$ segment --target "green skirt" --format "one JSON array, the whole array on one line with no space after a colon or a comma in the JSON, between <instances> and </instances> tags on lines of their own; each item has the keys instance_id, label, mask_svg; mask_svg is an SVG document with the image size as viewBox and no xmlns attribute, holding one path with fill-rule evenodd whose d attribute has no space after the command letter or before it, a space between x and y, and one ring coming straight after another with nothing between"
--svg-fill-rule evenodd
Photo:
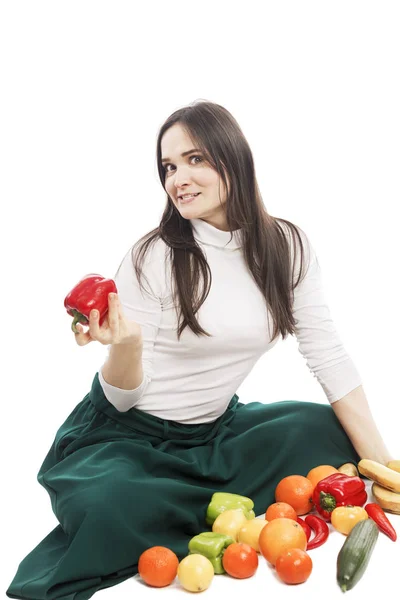
<instances>
[{"instance_id":1,"label":"green skirt","mask_svg":"<svg viewBox=\"0 0 400 600\"><path fill-rule=\"evenodd\" d=\"M171 548L181 560L188 552L188 542L194 535L211 529L205 523L206 509L214 491L225 491L252 497L256 515L261 515L274 500L275 487L282 478L291 474L306 475L311 468L320 464L329 464L337 467L346 462L358 463L359 457L329 404L290 400L267 404L256 402L244 404L234 395L225 413L213 423L186 425L152 416L134 408L122 414L106 399L96 372L90 391L75 408L60 428L37 476L40 484L48 491L53 511L59 523L22 561L6 593L11 598L42 600L87 600L97 591L117 584L136 574L139 556L147 548L158 544Z\"/></svg>"}]
</instances>

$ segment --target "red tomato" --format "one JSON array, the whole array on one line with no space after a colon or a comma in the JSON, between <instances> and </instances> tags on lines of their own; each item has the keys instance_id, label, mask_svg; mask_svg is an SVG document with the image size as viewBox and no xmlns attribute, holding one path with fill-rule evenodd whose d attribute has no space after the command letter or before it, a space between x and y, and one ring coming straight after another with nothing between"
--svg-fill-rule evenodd
<instances>
[{"instance_id":1,"label":"red tomato","mask_svg":"<svg viewBox=\"0 0 400 600\"><path fill-rule=\"evenodd\" d=\"M289 549L280 554L276 562L275 568L278 575L282 581L288 584L296 584L305 582L312 572L313 564L309 554L302 550L297 548Z\"/></svg>"},{"instance_id":2,"label":"red tomato","mask_svg":"<svg viewBox=\"0 0 400 600\"><path fill-rule=\"evenodd\" d=\"M257 553L249 544L243 543L231 543L226 549L222 558L222 564L224 569L230 576L241 579L250 577L254 575L258 567L258 557Z\"/></svg>"}]
</instances>

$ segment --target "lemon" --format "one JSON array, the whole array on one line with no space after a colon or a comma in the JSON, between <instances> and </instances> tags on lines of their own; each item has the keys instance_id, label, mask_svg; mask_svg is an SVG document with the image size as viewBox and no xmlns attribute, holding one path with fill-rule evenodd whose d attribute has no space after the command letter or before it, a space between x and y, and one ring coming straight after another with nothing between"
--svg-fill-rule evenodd
<instances>
[{"instance_id":1,"label":"lemon","mask_svg":"<svg viewBox=\"0 0 400 600\"><path fill-rule=\"evenodd\" d=\"M251 546L256 552L260 552L258 541L259 537L261 531L268 522L267 520L263 519L257 518L250 520L239 530L238 534L237 539L239 543L245 543Z\"/></svg>"},{"instance_id":2,"label":"lemon","mask_svg":"<svg viewBox=\"0 0 400 600\"><path fill-rule=\"evenodd\" d=\"M241 509L228 509L218 515L212 526L212 531L230 536L237 542L237 538L238 532L248 521L244 513Z\"/></svg>"},{"instance_id":3,"label":"lemon","mask_svg":"<svg viewBox=\"0 0 400 600\"><path fill-rule=\"evenodd\" d=\"M209 587L214 576L214 569L212 563L205 556L198 554L190 554L181 560L178 567L177 576L178 580L185 590L192 592L200 592L205 590Z\"/></svg>"}]
</instances>

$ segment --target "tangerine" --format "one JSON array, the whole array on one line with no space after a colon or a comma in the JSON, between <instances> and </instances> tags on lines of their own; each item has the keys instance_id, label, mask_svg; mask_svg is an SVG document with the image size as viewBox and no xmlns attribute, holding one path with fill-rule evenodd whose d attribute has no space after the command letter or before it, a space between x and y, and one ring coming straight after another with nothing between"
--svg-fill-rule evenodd
<instances>
[{"instance_id":1,"label":"tangerine","mask_svg":"<svg viewBox=\"0 0 400 600\"><path fill-rule=\"evenodd\" d=\"M177 574L179 563L178 557L173 551L166 547L160 546L153 546L144 551L139 557L138 568L138 572L140 576L149 586L156 587L164 587L170 585L175 578Z\"/></svg>"},{"instance_id":2,"label":"tangerine","mask_svg":"<svg viewBox=\"0 0 400 600\"><path fill-rule=\"evenodd\" d=\"M295 510L292 506L285 502L277 502L270 505L267 509L265 515L265 520L270 521L274 519L279 518L285 517L297 521L297 514Z\"/></svg>"},{"instance_id":3,"label":"tangerine","mask_svg":"<svg viewBox=\"0 0 400 600\"><path fill-rule=\"evenodd\" d=\"M330 465L320 465L311 469L308 473L306 477L310 480L312 484L314 489L317 484L323 479L335 473L340 472L336 468Z\"/></svg>"},{"instance_id":4,"label":"tangerine","mask_svg":"<svg viewBox=\"0 0 400 600\"><path fill-rule=\"evenodd\" d=\"M281 480L276 487L275 492L275 498L276 502L283 502L288 504L293 507L297 515L298 516L306 514L312 510L313 506L312 495L313 489L313 485L309 479L301 475L294 474L286 477Z\"/></svg>"},{"instance_id":5,"label":"tangerine","mask_svg":"<svg viewBox=\"0 0 400 600\"><path fill-rule=\"evenodd\" d=\"M296 548L305 551L307 546L307 537L301 525L292 519L284 518L278 518L268 522L266 526L260 531L259 542L260 551L264 558L274 566L277 559L285 550Z\"/></svg>"}]
</instances>

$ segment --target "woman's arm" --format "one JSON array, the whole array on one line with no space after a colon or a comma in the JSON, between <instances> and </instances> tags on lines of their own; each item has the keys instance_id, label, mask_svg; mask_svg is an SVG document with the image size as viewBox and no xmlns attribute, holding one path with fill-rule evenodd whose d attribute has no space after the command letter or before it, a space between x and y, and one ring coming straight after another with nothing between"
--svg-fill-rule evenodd
<instances>
[{"instance_id":1,"label":"woman's arm","mask_svg":"<svg viewBox=\"0 0 400 600\"><path fill-rule=\"evenodd\" d=\"M387 462L393 459L385 445L372 416L367 399L362 386L360 385L342 398L332 403L331 405L336 415L347 434L360 457L374 460L386 466Z\"/></svg>"},{"instance_id":2,"label":"woman's arm","mask_svg":"<svg viewBox=\"0 0 400 600\"><path fill-rule=\"evenodd\" d=\"M118 388L125 390L132 390L138 388L141 384L143 380L142 352L143 348L142 339L136 342L112 345L110 351L108 359L102 367L102 374L106 383Z\"/></svg>"},{"instance_id":3,"label":"woman's arm","mask_svg":"<svg viewBox=\"0 0 400 600\"><path fill-rule=\"evenodd\" d=\"M125 255L114 278L118 290L118 294L125 318L141 326L141 339L131 344L117 345L108 345L108 355L105 362L99 370L99 380L107 400L121 412L126 412L137 404L144 394L152 378L154 371L153 363L155 342L159 331L163 313L162 300L166 284L164 266L165 244L161 240L151 247L144 262L142 270L144 275L144 289L141 289L132 263L132 248Z\"/></svg>"},{"instance_id":4,"label":"woman's arm","mask_svg":"<svg viewBox=\"0 0 400 600\"><path fill-rule=\"evenodd\" d=\"M299 351L306 359L307 365L322 387L336 415L361 458L369 458L385 465L392 459L375 424L361 384L361 377L351 358L347 353L331 316L324 293L321 270L316 253L308 237L302 231L302 237L306 252L306 266L309 258L308 269L303 280L294 291L293 313L296 325L295 333L299 344ZM298 256L295 272L299 273L300 261Z\"/></svg>"}]
</instances>

